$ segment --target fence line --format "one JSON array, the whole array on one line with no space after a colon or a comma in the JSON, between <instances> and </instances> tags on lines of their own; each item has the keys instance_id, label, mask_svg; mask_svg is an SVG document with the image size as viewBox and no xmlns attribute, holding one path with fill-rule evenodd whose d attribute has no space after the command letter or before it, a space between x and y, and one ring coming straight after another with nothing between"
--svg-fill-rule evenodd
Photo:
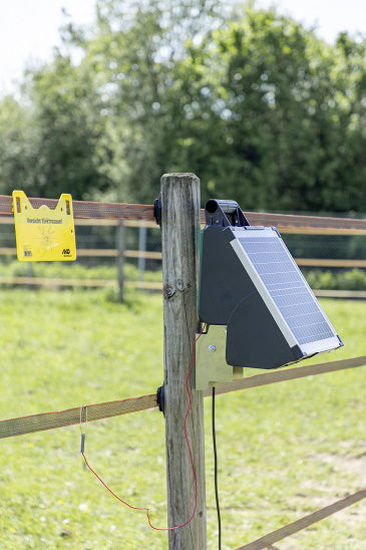
<instances>
[{"instance_id":1,"label":"fence line","mask_svg":"<svg viewBox=\"0 0 366 550\"><path fill-rule=\"evenodd\" d=\"M308 527L321 520L366 498L366 489L363 489L331 504L308 515L299 519L258 539L236 549L237 550L262 550L268 548L275 543Z\"/></svg>"},{"instance_id":2,"label":"fence line","mask_svg":"<svg viewBox=\"0 0 366 550\"><path fill-rule=\"evenodd\" d=\"M307 267L324 267L353 268L366 268L366 260L358 259L339 259L295 258L296 263L300 266ZM113 248L111 249L104 248L106 249L77 249L77 253L78 257L119 257L119 251ZM123 255L127 258L141 258L157 260L162 260L162 253L158 251L134 250L125 250ZM17 252L15 247L0 247L0 255L11 255L16 256Z\"/></svg>"},{"instance_id":3,"label":"fence line","mask_svg":"<svg viewBox=\"0 0 366 550\"><path fill-rule=\"evenodd\" d=\"M85 279L63 278L53 278L26 276L0 276L0 284L13 285L20 285L41 286L53 288L75 286L73 287L98 288L113 288L118 283L111 279ZM314 294L318 297L328 298L351 299L366 299L366 291L330 290L313 290ZM162 283L155 281L124 281L124 286L143 290L162 291Z\"/></svg>"},{"instance_id":4,"label":"fence line","mask_svg":"<svg viewBox=\"0 0 366 550\"><path fill-rule=\"evenodd\" d=\"M121 229L122 218L124 227L137 227L146 231L146 227L153 228L159 227L151 220L153 209L152 205L134 205L122 203L113 203L107 204L90 202L74 201L76 221L76 225L93 226L115 226L118 234ZM358 219L305 216L257 213L247 213L252 223L261 223L267 225L277 224L280 230L285 233L362 234L366 234L366 220ZM123 270L123 258L133 258L139 260L139 283L135 288L156 290L160 288L158 284L143 284L145 260L162 260L162 254L158 251L134 250L119 250L117 246L115 249L78 249L77 253L80 258L116 258L118 270L118 284L120 300L122 300L124 283ZM48 282L45 278L39 277L31 281L32 273L30 266L28 278L22 277L4 277L0 280L0 284L26 284L32 286L47 286L52 288L65 286L90 287L107 287L114 286L111 281L98 280L82 282L81 280L71 279L66 280L52 279ZM313 267L366 268L366 260L297 258L296 261L299 266ZM353 292L347 291L343 295L338 291L328 291L324 293L317 293L318 296L335 297L344 297L354 299L362 299L366 297L366 292L360 291ZM0 214L11 213L11 198L0 194ZM30 199L33 205L38 206L43 202L52 207L58 202L53 199ZM16 255L16 247L0 247L0 255ZM0 224L14 224L13 216L0 215ZM140 219L125 219L131 217L139 215ZM201 211L201 221L203 221L203 211Z\"/></svg>"},{"instance_id":5,"label":"fence line","mask_svg":"<svg viewBox=\"0 0 366 550\"><path fill-rule=\"evenodd\" d=\"M119 225L120 221L119 219L87 218L78 218L73 220L76 226L88 226L92 227L99 226L110 226L115 227ZM137 228L142 227L159 229L159 227L155 221L141 220L128 219L124 219L123 223L127 227L133 227ZM14 216L5 216L0 213L0 225L14 225Z\"/></svg>"},{"instance_id":6,"label":"fence line","mask_svg":"<svg viewBox=\"0 0 366 550\"><path fill-rule=\"evenodd\" d=\"M239 379L217 385L216 390L216 394L222 394L240 390L253 388L280 382L288 381L321 374L365 366L366 364L366 355L353 358L304 366L293 367L286 369L278 370L274 370L268 373L251 376L241 379ZM211 389L208 389L203 391L205 396L211 396Z\"/></svg>"},{"instance_id":7,"label":"fence line","mask_svg":"<svg viewBox=\"0 0 366 550\"><path fill-rule=\"evenodd\" d=\"M366 260L356 259L326 259L321 258L317 259L313 258L295 258L296 263L300 266L307 267L328 267L351 268L366 268Z\"/></svg>"},{"instance_id":8,"label":"fence line","mask_svg":"<svg viewBox=\"0 0 366 550\"><path fill-rule=\"evenodd\" d=\"M300 225L295 226L286 224L284 219L278 226L279 231L284 234L335 235L340 235L344 236L351 235L361 236L366 234L366 230L361 226L360 228L354 227L323 227ZM118 219L87 218L76 218L74 222L76 226L116 226L120 223ZM160 229L155 221L143 219L144 220L124 219L124 225L127 227L144 227L152 229ZM0 225L10 225L14 224L14 220L13 216L4 216L0 211ZM251 213L252 220L261 215L258 213ZM305 224L307 216L299 216ZM334 220L341 220L345 218L331 218ZM204 226L204 220L202 216L201 222Z\"/></svg>"},{"instance_id":9,"label":"fence line","mask_svg":"<svg viewBox=\"0 0 366 550\"><path fill-rule=\"evenodd\" d=\"M366 234L366 219L354 218L345 218L309 216L282 214L248 212L244 212L252 225L275 226L281 231L285 229L293 231L299 228L306 231L313 229L319 230L325 228L327 231L336 230L338 235L342 231L355 231L359 234ZM97 219L120 220L142 220L154 222L154 209L153 205L146 205L123 203L101 203L89 201L73 201L73 210L75 219ZM12 216L12 196L0 195L0 215L7 216ZM44 204L51 208L55 208L58 200L54 199L28 198L34 208L38 208ZM204 211L201 209L201 222L205 223Z\"/></svg>"},{"instance_id":10,"label":"fence line","mask_svg":"<svg viewBox=\"0 0 366 550\"><path fill-rule=\"evenodd\" d=\"M360 367L366 365L366 355L353 358L286 369L252 376L231 382L216 385L216 394L218 395L240 390L253 388L280 382L288 381L321 374ZM80 406L60 411L55 411L7 419L0 421L0 439L5 438L78 424L80 420ZM149 394L142 396L88 405L88 422L136 412L157 407L156 394ZM203 392L204 397L211 397L211 388Z\"/></svg>"},{"instance_id":11,"label":"fence line","mask_svg":"<svg viewBox=\"0 0 366 550\"><path fill-rule=\"evenodd\" d=\"M90 201L78 201L72 200L74 217L84 219L92 218L97 219L109 219L122 220L129 219L154 221L154 209L153 205L147 205L124 203L102 203ZM12 196L0 195L0 215L12 216ZM52 209L56 207L59 199L35 198L29 198L31 205L35 208L45 205Z\"/></svg>"},{"instance_id":12,"label":"fence line","mask_svg":"<svg viewBox=\"0 0 366 550\"><path fill-rule=\"evenodd\" d=\"M341 267L366 268L366 260L340 259L295 258L296 263L300 266L317 267ZM101 249L77 249L77 253L78 257L115 257L119 256L119 251L115 248L109 249L103 248ZM128 258L141 258L157 260L162 260L162 253L158 251L134 250L124 250L124 256ZM12 255L16 256L17 252L15 247L0 247L0 255Z\"/></svg>"},{"instance_id":13,"label":"fence line","mask_svg":"<svg viewBox=\"0 0 366 550\"><path fill-rule=\"evenodd\" d=\"M120 253L116 247L111 249L77 249L77 257L118 257ZM157 251L124 250L124 257L129 258L138 258L142 257L148 259L161 260L162 256L161 252ZM17 252L15 247L0 247L0 255L11 255L16 256Z\"/></svg>"},{"instance_id":14,"label":"fence line","mask_svg":"<svg viewBox=\"0 0 366 550\"><path fill-rule=\"evenodd\" d=\"M324 298L352 299L366 299L366 291L358 290L315 290L314 292L317 297Z\"/></svg>"}]
</instances>

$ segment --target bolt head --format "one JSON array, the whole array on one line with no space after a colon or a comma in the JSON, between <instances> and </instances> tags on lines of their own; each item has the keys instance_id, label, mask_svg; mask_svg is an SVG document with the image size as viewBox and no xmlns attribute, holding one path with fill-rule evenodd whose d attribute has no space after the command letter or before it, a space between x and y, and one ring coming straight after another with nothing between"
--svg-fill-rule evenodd
<instances>
[{"instance_id":1,"label":"bolt head","mask_svg":"<svg viewBox=\"0 0 366 550\"><path fill-rule=\"evenodd\" d=\"M216 345L212 344L208 346L208 351L212 351L210 352L216 351L217 348Z\"/></svg>"}]
</instances>

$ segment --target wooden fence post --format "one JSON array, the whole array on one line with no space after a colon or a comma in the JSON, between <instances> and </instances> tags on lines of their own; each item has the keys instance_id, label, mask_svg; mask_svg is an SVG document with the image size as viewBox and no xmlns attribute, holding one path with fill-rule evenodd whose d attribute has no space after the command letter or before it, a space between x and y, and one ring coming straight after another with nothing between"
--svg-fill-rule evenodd
<instances>
[{"instance_id":1,"label":"wooden fence post","mask_svg":"<svg viewBox=\"0 0 366 550\"><path fill-rule=\"evenodd\" d=\"M118 288L118 292L119 302L122 303L124 295L124 264L125 242L125 229L122 219L117 226L116 231L116 247L118 252L117 259L117 266Z\"/></svg>"},{"instance_id":2,"label":"wooden fence post","mask_svg":"<svg viewBox=\"0 0 366 550\"><path fill-rule=\"evenodd\" d=\"M169 527L179 525L187 521L192 513L194 505L194 480L188 452L184 437L183 425L188 403L188 399L185 385L192 358L192 346L198 325L196 299L197 293L198 254L200 223L200 185L199 178L193 174L165 174L161 179L163 279L164 307L164 345L165 375L164 388L166 439L168 515ZM198 482L198 505L195 519L184 528L169 531L169 550L206 550L206 504L205 487L203 393L194 389L195 374L193 370L189 380L191 392L192 408L188 423L188 433L192 449Z\"/></svg>"},{"instance_id":3,"label":"wooden fence post","mask_svg":"<svg viewBox=\"0 0 366 550\"><path fill-rule=\"evenodd\" d=\"M146 260L145 256L141 255L141 252L143 255L146 251L147 237L147 229L146 225L140 225L139 230L139 243L138 248L140 254L138 258L138 280L143 282L146 268Z\"/></svg>"}]
</instances>

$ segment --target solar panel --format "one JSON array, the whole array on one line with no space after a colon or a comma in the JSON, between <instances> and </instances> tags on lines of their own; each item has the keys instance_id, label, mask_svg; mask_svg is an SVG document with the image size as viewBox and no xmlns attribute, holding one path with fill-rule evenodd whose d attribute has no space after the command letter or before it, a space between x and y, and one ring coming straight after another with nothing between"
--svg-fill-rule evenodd
<instances>
[{"instance_id":1,"label":"solar panel","mask_svg":"<svg viewBox=\"0 0 366 550\"><path fill-rule=\"evenodd\" d=\"M283 241L276 231L272 229L244 230L235 230L235 234L247 259L247 268L249 261L257 276L253 278L254 282L261 283L263 293L263 286L275 305L272 310L275 314L279 312L299 345L308 353L312 351L314 346L305 345L315 342L326 341L328 345L332 343L328 340L335 338L334 347L339 347L339 342L336 333L323 312L317 300ZM243 259L240 253L238 259Z\"/></svg>"},{"instance_id":2,"label":"solar panel","mask_svg":"<svg viewBox=\"0 0 366 550\"><path fill-rule=\"evenodd\" d=\"M199 318L206 325L226 325L226 363L232 366L263 368L276 368L298 361L315 354L342 346L342 342L333 328L282 239L276 228L252 227L236 202L210 199L206 204L205 213L207 225L202 234L199 299Z\"/></svg>"}]
</instances>

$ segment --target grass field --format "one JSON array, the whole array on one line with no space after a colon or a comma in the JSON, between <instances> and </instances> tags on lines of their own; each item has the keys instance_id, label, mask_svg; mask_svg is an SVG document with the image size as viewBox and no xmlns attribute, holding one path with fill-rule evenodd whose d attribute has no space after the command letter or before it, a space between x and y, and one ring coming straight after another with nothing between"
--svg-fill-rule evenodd
<instances>
[{"instance_id":1,"label":"grass field","mask_svg":"<svg viewBox=\"0 0 366 550\"><path fill-rule=\"evenodd\" d=\"M221 396L217 400L217 428L224 549L234 548L366 485L365 396L366 369L360 368ZM1 419L154 392L163 379L161 296L130 296L128 304L121 306L107 299L105 292L60 292L10 290L0 292L1 338L0 355ZM146 525L144 513L131 511L114 500L81 465L79 426L0 441L0 548L4 550L23 549L167 549L166 534L151 531ZM87 429L86 454L91 464L119 494L138 506L151 505L154 524L166 525L164 421L160 412L153 410L90 424ZM365 503L360 503L304 532L276 545L279 550L302 549L363 550L366 541ZM366 302L329 301L322 304L346 344L342 350L310 360L316 362L366 354ZM213 465L210 429L210 399L206 399L206 460L209 549L217 548L216 523L212 482Z\"/></svg>"}]
</instances>

